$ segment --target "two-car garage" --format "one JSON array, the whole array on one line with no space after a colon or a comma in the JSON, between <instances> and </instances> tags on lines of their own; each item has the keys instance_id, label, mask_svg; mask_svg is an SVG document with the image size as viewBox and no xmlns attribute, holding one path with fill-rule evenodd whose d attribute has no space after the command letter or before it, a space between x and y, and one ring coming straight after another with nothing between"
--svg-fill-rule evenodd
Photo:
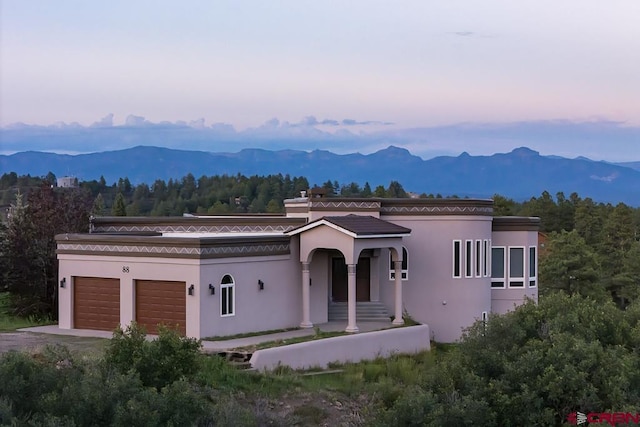
<instances>
[{"instance_id":1,"label":"two-car garage","mask_svg":"<svg viewBox=\"0 0 640 427\"><path fill-rule=\"evenodd\" d=\"M167 281L137 280L134 283L135 291L135 307L134 318L138 324L144 326L148 334L157 334L159 324L163 324L176 329L182 334L186 334L186 283L177 281ZM74 308L73 321L74 329L113 330L119 326L121 322L120 280L111 278L79 277L74 277L73 284Z\"/></svg>"}]
</instances>

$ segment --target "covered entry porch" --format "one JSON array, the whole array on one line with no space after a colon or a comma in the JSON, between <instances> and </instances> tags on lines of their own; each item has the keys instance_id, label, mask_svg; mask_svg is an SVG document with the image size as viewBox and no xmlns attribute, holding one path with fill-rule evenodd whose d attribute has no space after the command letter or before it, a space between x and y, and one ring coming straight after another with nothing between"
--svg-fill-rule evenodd
<instances>
[{"instance_id":1,"label":"covered entry porch","mask_svg":"<svg viewBox=\"0 0 640 427\"><path fill-rule=\"evenodd\" d=\"M348 321L345 331L354 333L359 331L356 315L356 301L369 301L371 297L370 277L367 273L371 273L370 259L366 254L384 248L389 249L395 271L394 314L394 325L403 325L402 313L403 309L401 272L402 260L402 239L410 234L410 229L369 216L348 215L324 217L288 232L289 236L299 236L302 296L302 317L300 325L303 328L311 328L310 306L311 266L314 255L319 252L337 254L330 257L331 283L329 299L333 301L346 301L348 308Z\"/></svg>"}]
</instances>

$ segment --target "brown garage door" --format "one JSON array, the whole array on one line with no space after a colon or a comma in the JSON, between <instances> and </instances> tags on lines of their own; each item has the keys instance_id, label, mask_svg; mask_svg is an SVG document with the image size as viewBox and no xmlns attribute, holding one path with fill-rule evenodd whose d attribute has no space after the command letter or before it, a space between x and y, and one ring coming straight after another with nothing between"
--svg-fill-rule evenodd
<instances>
[{"instance_id":1,"label":"brown garage door","mask_svg":"<svg viewBox=\"0 0 640 427\"><path fill-rule=\"evenodd\" d=\"M82 277L75 277L73 281L74 291L74 328L79 329L108 330L113 330L118 327L120 320L120 286L119 279Z\"/></svg>"},{"instance_id":2,"label":"brown garage door","mask_svg":"<svg viewBox=\"0 0 640 427\"><path fill-rule=\"evenodd\" d=\"M136 280L136 320L138 324L143 325L149 334L157 334L157 324L163 324L176 329L182 334L186 333L186 282Z\"/></svg>"}]
</instances>

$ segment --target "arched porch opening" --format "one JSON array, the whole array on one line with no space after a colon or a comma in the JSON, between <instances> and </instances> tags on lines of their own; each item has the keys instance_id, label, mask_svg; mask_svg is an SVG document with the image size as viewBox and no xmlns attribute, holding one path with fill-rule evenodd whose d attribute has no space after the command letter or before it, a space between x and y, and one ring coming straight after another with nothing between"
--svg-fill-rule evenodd
<instances>
[{"instance_id":1,"label":"arched porch opening","mask_svg":"<svg viewBox=\"0 0 640 427\"><path fill-rule=\"evenodd\" d=\"M409 229L369 216L348 215L344 217L325 217L289 232L289 236L299 236L300 258L302 269L302 316L301 327L313 327L310 316L310 304L311 270L314 254L324 251L329 251L338 256L330 256L327 267L330 272L327 278L328 293L326 303L346 301L348 308L348 320L345 332L358 332L356 321L356 305L359 300L363 301L371 299L371 255L382 248L389 248L396 270L394 324L402 324L401 256L402 252L402 238L410 233ZM376 285L379 286L380 280L376 274Z\"/></svg>"}]
</instances>

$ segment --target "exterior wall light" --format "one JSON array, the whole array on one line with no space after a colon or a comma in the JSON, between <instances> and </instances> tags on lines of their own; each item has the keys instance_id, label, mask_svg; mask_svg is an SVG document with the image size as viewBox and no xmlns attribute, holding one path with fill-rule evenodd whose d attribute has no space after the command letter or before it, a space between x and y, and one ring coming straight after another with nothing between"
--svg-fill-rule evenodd
<instances>
[{"instance_id":1,"label":"exterior wall light","mask_svg":"<svg viewBox=\"0 0 640 427\"><path fill-rule=\"evenodd\" d=\"M264 290L264 282L262 280L258 280L258 284L259 290Z\"/></svg>"},{"instance_id":2,"label":"exterior wall light","mask_svg":"<svg viewBox=\"0 0 640 427\"><path fill-rule=\"evenodd\" d=\"M209 284L210 293L211 295L215 295L215 286L213 284Z\"/></svg>"},{"instance_id":3,"label":"exterior wall light","mask_svg":"<svg viewBox=\"0 0 640 427\"><path fill-rule=\"evenodd\" d=\"M59 284L60 288L65 288L66 286L66 277L63 277L62 280L60 280Z\"/></svg>"},{"instance_id":4,"label":"exterior wall light","mask_svg":"<svg viewBox=\"0 0 640 427\"><path fill-rule=\"evenodd\" d=\"M188 295L193 296L194 294L194 286L195 285L191 284L188 289Z\"/></svg>"}]
</instances>

